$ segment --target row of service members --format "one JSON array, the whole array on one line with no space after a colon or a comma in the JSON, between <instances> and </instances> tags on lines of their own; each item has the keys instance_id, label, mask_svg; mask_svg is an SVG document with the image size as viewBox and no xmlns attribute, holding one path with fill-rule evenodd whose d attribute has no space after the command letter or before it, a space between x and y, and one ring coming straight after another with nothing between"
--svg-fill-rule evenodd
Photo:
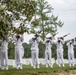
<instances>
[{"instance_id":1,"label":"row of service members","mask_svg":"<svg viewBox=\"0 0 76 75\"><path fill-rule=\"evenodd\" d=\"M34 38L32 38L29 42L32 44L31 49L31 55L33 64L33 68L40 68L38 56L39 56L39 52L38 43L40 42L40 38L38 37ZM47 69L50 63L50 67L53 68L52 57L52 52L51 48L53 43L53 41L52 37L48 37L48 39L47 37L43 43L44 43L46 47L45 50L45 59L46 67ZM64 42L64 38L60 37L57 39L56 45L57 47L57 51L56 49L57 53L56 51L57 55L58 66L61 67L61 63L64 68L64 64L63 51L64 51L63 46ZM68 54L69 66L74 66L74 51L73 48L74 50L74 45L76 45L75 41L70 40L67 44L68 50ZM48 64L48 57L49 59L50 62ZM37 66L36 67L36 65L37 65Z\"/></svg>"},{"instance_id":2,"label":"row of service members","mask_svg":"<svg viewBox=\"0 0 76 75\"><path fill-rule=\"evenodd\" d=\"M22 45L23 41L23 35L20 35L18 34L14 36L13 39L15 43L15 58L16 68L18 69L22 69L22 59L24 55L24 49ZM41 36L35 35L33 39L32 37L29 41L31 44L31 50L30 48L31 52L31 56L33 65L33 68L40 68L39 57L39 50L38 46L40 41L42 41L40 37ZM9 39L7 38L9 37L5 38L1 40L0 39L1 44L0 51L0 66L3 71L4 69L8 70L8 45ZM53 41L52 37L49 37L48 39L47 37L43 43L45 44L46 47L45 50L45 57L46 67L47 69L50 63L50 67L53 68L52 57L52 52L51 48L53 43ZM57 48L56 52L57 50L57 54L58 66L61 67L61 63L64 68L64 65L63 50L64 52L63 48L64 40L63 38L58 38L56 44ZM73 49L75 48L73 48L75 44L75 42L71 41L70 40L67 44L68 48L68 54L69 66L74 66L74 50ZM48 64L48 57L49 59L50 62ZM5 64L4 62L5 60Z\"/></svg>"}]
</instances>

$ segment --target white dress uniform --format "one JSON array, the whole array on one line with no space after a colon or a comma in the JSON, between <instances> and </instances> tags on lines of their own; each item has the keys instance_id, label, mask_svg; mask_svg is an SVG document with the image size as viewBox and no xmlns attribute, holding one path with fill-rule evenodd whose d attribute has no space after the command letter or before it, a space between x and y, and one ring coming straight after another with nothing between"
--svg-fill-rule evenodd
<instances>
[{"instance_id":1,"label":"white dress uniform","mask_svg":"<svg viewBox=\"0 0 76 75\"><path fill-rule=\"evenodd\" d=\"M2 40L1 43L1 52L0 50L1 54L0 52L1 56L1 69L4 70L4 67L7 71L8 69L8 40L6 41L7 40Z\"/></svg>"},{"instance_id":2,"label":"white dress uniform","mask_svg":"<svg viewBox=\"0 0 76 75\"><path fill-rule=\"evenodd\" d=\"M64 63L63 52L63 48L64 40L63 40L59 38L57 41L57 56L58 66L61 67L61 62L62 64L63 68L64 67Z\"/></svg>"},{"instance_id":3,"label":"white dress uniform","mask_svg":"<svg viewBox=\"0 0 76 75\"><path fill-rule=\"evenodd\" d=\"M48 65L49 63L51 68L53 67L52 60L52 50L51 49L53 42L51 39L45 39L44 43L46 47L45 52L45 57L46 67L47 69ZM49 57L49 61L48 63L48 59Z\"/></svg>"},{"instance_id":4,"label":"white dress uniform","mask_svg":"<svg viewBox=\"0 0 76 75\"><path fill-rule=\"evenodd\" d=\"M40 37L37 37L34 41L33 38L28 41L31 43L31 54L33 66L33 68L36 68L36 64L38 69L39 67L40 69L39 62L39 50L38 45L40 41Z\"/></svg>"},{"instance_id":5,"label":"white dress uniform","mask_svg":"<svg viewBox=\"0 0 76 75\"><path fill-rule=\"evenodd\" d=\"M23 35L20 36L19 34L20 37L17 39L15 35L13 39L15 42L15 58L16 68L18 69L22 69L22 58L24 55L24 49L22 45L23 41Z\"/></svg>"},{"instance_id":6,"label":"white dress uniform","mask_svg":"<svg viewBox=\"0 0 76 75\"><path fill-rule=\"evenodd\" d=\"M1 67L1 39L0 41L0 69Z\"/></svg>"},{"instance_id":7,"label":"white dress uniform","mask_svg":"<svg viewBox=\"0 0 76 75\"><path fill-rule=\"evenodd\" d=\"M74 66L74 43L71 41L70 40L67 44L68 50L68 56L69 64L70 68L72 66Z\"/></svg>"}]
</instances>

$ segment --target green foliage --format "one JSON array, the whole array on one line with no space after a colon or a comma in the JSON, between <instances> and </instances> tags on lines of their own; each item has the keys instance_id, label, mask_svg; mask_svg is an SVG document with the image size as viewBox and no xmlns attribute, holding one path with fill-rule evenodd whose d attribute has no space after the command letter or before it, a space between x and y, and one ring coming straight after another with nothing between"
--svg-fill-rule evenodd
<instances>
[{"instance_id":1,"label":"green foliage","mask_svg":"<svg viewBox=\"0 0 76 75\"><path fill-rule=\"evenodd\" d=\"M76 44L74 47L74 56L76 59Z\"/></svg>"},{"instance_id":2,"label":"green foliage","mask_svg":"<svg viewBox=\"0 0 76 75\"><path fill-rule=\"evenodd\" d=\"M11 20L9 15L7 14L6 13L4 10L0 10L0 38L4 37L8 35L10 35L10 34L12 27L12 23L11 25L12 20Z\"/></svg>"},{"instance_id":3,"label":"green foliage","mask_svg":"<svg viewBox=\"0 0 76 75\"><path fill-rule=\"evenodd\" d=\"M23 34L25 32L29 33L29 28L25 27L25 25L21 23L19 27L18 28L14 27L13 30L13 32L19 34Z\"/></svg>"},{"instance_id":4,"label":"green foliage","mask_svg":"<svg viewBox=\"0 0 76 75\"><path fill-rule=\"evenodd\" d=\"M56 53L57 55L56 50L57 49L56 44L53 44L51 49L52 51L52 57L56 59L57 59L57 56Z\"/></svg>"},{"instance_id":5,"label":"green foliage","mask_svg":"<svg viewBox=\"0 0 76 75\"><path fill-rule=\"evenodd\" d=\"M24 32L33 33L37 33L41 34L42 39L44 40L46 34L48 33L52 33L52 34L56 32L57 30L58 25L60 27L62 27L63 23L60 21L58 21L58 17L56 17L53 15L51 15L53 9L49 3L44 0L36 0L38 1L32 0L0 0L0 34L1 32L0 37L1 39L4 35L5 36L9 35L10 36L16 33L19 34L23 34ZM20 23L18 28L16 28L16 25L14 28L13 21L16 22L14 21L18 21L22 22ZM32 25L30 25L30 30L27 25L26 27L25 25L26 21L31 22ZM24 17L25 17L25 19L21 18ZM47 15L49 14L50 16ZM31 19L34 18L33 20Z\"/></svg>"},{"instance_id":6,"label":"green foliage","mask_svg":"<svg viewBox=\"0 0 76 75\"><path fill-rule=\"evenodd\" d=\"M46 34L51 33L53 34L57 32L57 28L60 27L64 26L62 25L64 24L60 21L58 21L58 16L56 17L52 14L51 14L53 9L51 5L50 4L49 5L47 1L43 0L38 0L37 3L37 5L35 13L35 17L33 21L31 22L32 26L31 30L32 32L32 29L35 31L30 33L37 33L41 34L42 39L44 40Z\"/></svg>"},{"instance_id":7,"label":"green foliage","mask_svg":"<svg viewBox=\"0 0 76 75\"><path fill-rule=\"evenodd\" d=\"M39 58L44 58L45 56L45 46L41 41L39 44Z\"/></svg>"},{"instance_id":8,"label":"green foliage","mask_svg":"<svg viewBox=\"0 0 76 75\"><path fill-rule=\"evenodd\" d=\"M63 55L64 53L64 58L67 58L68 60L68 49L66 45L66 42L63 47L64 48L64 52Z\"/></svg>"},{"instance_id":9,"label":"green foliage","mask_svg":"<svg viewBox=\"0 0 76 75\"><path fill-rule=\"evenodd\" d=\"M2 38L8 35L9 35L9 36L13 34L11 33L14 33L23 34L24 32L28 32L28 27L24 25L26 21L30 21L35 13L36 2L31 0L27 1L28 0L0 0L0 38ZM16 26L14 27L13 23L11 22L16 21L18 20L23 22L21 23L23 24L20 24L19 28L16 28ZM20 16L27 17L24 19Z\"/></svg>"},{"instance_id":10,"label":"green foliage","mask_svg":"<svg viewBox=\"0 0 76 75\"><path fill-rule=\"evenodd\" d=\"M24 52L24 57L26 58L30 58L31 56L31 49L30 51L31 45L30 44L24 43L23 42Z\"/></svg>"},{"instance_id":11,"label":"green foliage","mask_svg":"<svg viewBox=\"0 0 76 75\"><path fill-rule=\"evenodd\" d=\"M8 45L8 55L9 59L15 59L15 49L14 42L13 44L11 40Z\"/></svg>"},{"instance_id":12,"label":"green foliage","mask_svg":"<svg viewBox=\"0 0 76 75\"><path fill-rule=\"evenodd\" d=\"M0 0L1 4L6 6L5 9L13 13L14 14L10 16L14 17L12 18L18 20L19 19L21 14L25 16L27 16L25 17L29 20L31 20L32 17L35 11L34 9L36 5L35 1L32 1L28 0L30 1L24 0L1 0L1 2Z\"/></svg>"}]
</instances>

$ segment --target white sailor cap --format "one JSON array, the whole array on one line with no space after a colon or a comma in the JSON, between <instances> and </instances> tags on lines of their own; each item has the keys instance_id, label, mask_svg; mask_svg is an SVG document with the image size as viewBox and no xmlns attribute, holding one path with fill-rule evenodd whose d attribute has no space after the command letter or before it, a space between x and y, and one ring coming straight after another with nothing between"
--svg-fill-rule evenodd
<instances>
[{"instance_id":1,"label":"white sailor cap","mask_svg":"<svg viewBox=\"0 0 76 75\"><path fill-rule=\"evenodd\" d=\"M52 37L52 34L50 33L49 33L45 36L47 37L45 38Z\"/></svg>"}]
</instances>

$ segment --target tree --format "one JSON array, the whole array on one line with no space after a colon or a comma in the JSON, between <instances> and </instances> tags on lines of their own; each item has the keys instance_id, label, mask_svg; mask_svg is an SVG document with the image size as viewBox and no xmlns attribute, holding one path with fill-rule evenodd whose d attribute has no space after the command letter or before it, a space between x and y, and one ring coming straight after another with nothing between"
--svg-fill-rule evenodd
<instances>
[{"instance_id":1,"label":"tree","mask_svg":"<svg viewBox=\"0 0 76 75\"><path fill-rule=\"evenodd\" d=\"M38 0L37 3L37 5L34 19L33 20L31 23L32 24L31 27L32 25L30 32L33 33L37 33L41 34L42 39L44 40L46 34L51 33L53 34L57 32L57 27L62 27L63 23L60 21L58 21L58 15L56 18L52 13L52 11L53 9L49 3L48 5L48 2L44 0Z\"/></svg>"},{"instance_id":2,"label":"tree","mask_svg":"<svg viewBox=\"0 0 76 75\"><path fill-rule=\"evenodd\" d=\"M10 59L14 59L15 57L15 49L14 42L13 44L11 40L8 45L8 58Z\"/></svg>"},{"instance_id":3,"label":"tree","mask_svg":"<svg viewBox=\"0 0 76 75\"><path fill-rule=\"evenodd\" d=\"M41 41L39 44L39 58L44 58L45 56L45 46Z\"/></svg>"},{"instance_id":4,"label":"tree","mask_svg":"<svg viewBox=\"0 0 76 75\"><path fill-rule=\"evenodd\" d=\"M31 56L31 52L30 48L31 50L31 45L26 43L23 43L24 51L24 57L26 58L30 58Z\"/></svg>"},{"instance_id":5,"label":"tree","mask_svg":"<svg viewBox=\"0 0 76 75\"><path fill-rule=\"evenodd\" d=\"M0 38L7 36L5 35L10 35L12 33L20 33L20 34L28 31L28 27L24 25L26 21L30 21L35 12L35 9L34 9L36 5L35 1L33 0L0 0ZM18 28L14 27L13 22L14 20L14 22L17 21L21 21L20 26ZM26 18L23 18L24 17Z\"/></svg>"}]
</instances>

